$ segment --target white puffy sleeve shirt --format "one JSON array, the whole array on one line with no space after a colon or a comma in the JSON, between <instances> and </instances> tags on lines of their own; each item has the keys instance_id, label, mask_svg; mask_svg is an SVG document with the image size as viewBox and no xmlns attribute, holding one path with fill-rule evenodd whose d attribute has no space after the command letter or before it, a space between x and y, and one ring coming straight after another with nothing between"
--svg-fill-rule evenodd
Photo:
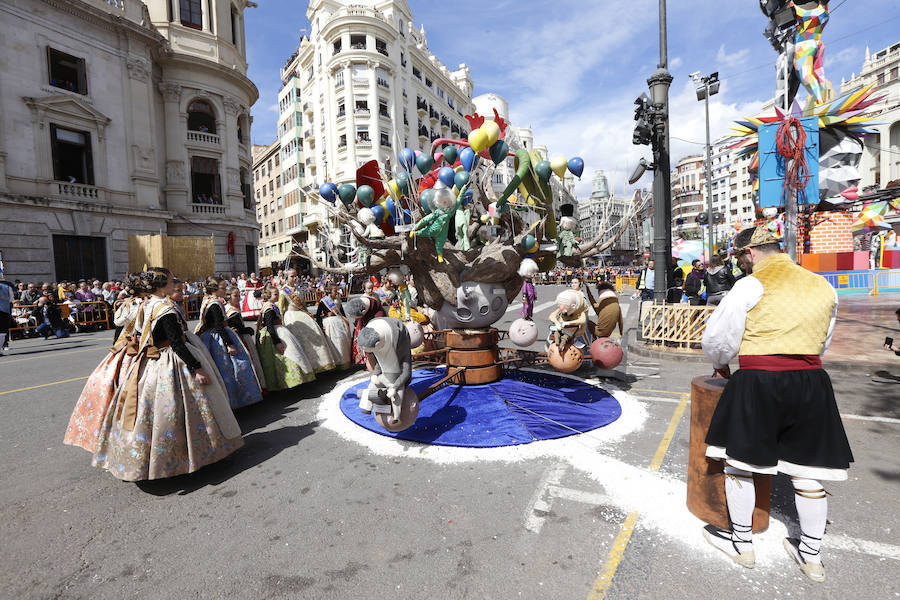
<instances>
[{"instance_id":1,"label":"white puffy sleeve shirt","mask_svg":"<svg viewBox=\"0 0 900 600\"><path fill-rule=\"evenodd\" d=\"M702 347L707 357L716 369L722 368L730 363L738 354L744 333L747 313L759 302L764 293L763 284L756 278L750 275L737 281L732 289L728 292L708 319L702 342ZM835 290L835 302L822 354L826 351L830 344L835 325L838 306L838 298Z\"/></svg>"}]
</instances>

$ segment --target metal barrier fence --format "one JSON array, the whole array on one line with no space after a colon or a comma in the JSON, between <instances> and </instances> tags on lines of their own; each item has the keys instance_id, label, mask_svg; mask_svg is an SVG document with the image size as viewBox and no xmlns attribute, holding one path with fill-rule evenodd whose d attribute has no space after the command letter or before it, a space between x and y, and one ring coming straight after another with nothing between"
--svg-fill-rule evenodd
<instances>
[{"instance_id":1,"label":"metal barrier fence","mask_svg":"<svg viewBox=\"0 0 900 600\"><path fill-rule=\"evenodd\" d=\"M707 319L715 307L711 306L691 306L687 304L658 304L647 302L641 305L641 335L645 342L665 348L701 352L700 346L705 329Z\"/></svg>"},{"instance_id":2,"label":"metal barrier fence","mask_svg":"<svg viewBox=\"0 0 900 600\"><path fill-rule=\"evenodd\" d=\"M61 318L77 326L101 325L106 329L112 328L112 311L105 301L100 300L89 302L79 302L70 304L62 303L57 303ZM37 304L19 305L13 307L13 324L9 332L32 332L41 324L32 316L32 311L37 308ZM74 314L74 319L69 318Z\"/></svg>"},{"instance_id":3,"label":"metal barrier fence","mask_svg":"<svg viewBox=\"0 0 900 600\"><path fill-rule=\"evenodd\" d=\"M879 269L877 270L835 271L819 273L841 294L869 294L876 295L880 293L900 291L900 269Z\"/></svg>"}]
</instances>

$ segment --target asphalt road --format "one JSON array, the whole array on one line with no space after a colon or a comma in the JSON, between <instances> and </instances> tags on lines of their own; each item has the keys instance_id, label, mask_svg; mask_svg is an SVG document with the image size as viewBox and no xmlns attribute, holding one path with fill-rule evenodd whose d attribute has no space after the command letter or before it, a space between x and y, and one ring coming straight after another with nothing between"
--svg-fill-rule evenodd
<instances>
[{"instance_id":1,"label":"asphalt road","mask_svg":"<svg viewBox=\"0 0 900 600\"><path fill-rule=\"evenodd\" d=\"M871 377L835 373L834 384L856 460L847 483L829 484L830 523L823 552L828 579L823 585L808 582L780 549L784 528L797 529L789 481L775 478L772 527L757 539L758 566L752 571L735 566L704 545L699 524L684 508L690 405L684 403L693 376L710 372L706 365L629 356L628 381L602 383L621 399L624 416L611 426L579 436L510 449L480 450L440 448L395 441L358 429L335 410L336 392L361 373L327 375L312 383L238 412L246 446L230 457L189 476L138 484L121 482L91 465L88 452L61 444L68 418L86 377L106 353L112 333L102 332L56 341L14 341L11 354L0 358L0 540L0 598L318 598L599 598L619 598L824 597L881 598L900 597L900 542L897 538L900 485L900 370ZM540 286L536 320L545 320L559 287ZM518 317L517 307L499 325Z\"/></svg>"}]
</instances>

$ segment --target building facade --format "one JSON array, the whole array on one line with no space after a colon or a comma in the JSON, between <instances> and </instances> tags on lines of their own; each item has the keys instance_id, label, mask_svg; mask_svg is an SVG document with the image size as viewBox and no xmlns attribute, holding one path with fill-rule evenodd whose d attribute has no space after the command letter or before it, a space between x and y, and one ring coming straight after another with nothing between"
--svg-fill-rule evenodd
<instances>
[{"instance_id":1,"label":"building facade","mask_svg":"<svg viewBox=\"0 0 900 600\"><path fill-rule=\"evenodd\" d=\"M253 4L244 0L145 0L9 0L0 4L0 45L5 65L0 74L0 187L0 242L8 278L39 280L122 277L128 269L128 235L136 234L213 237L216 272L241 271L255 266L257 233L250 188L250 108L259 94L246 75L243 10Z\"/></svg>"},{"instance_id":2,"label":"building facade","mask_svg":"<svg viewBox=\"0 0 900 600\"><path fill-rule=\"evenodd\" d=\"M258 262L261 267L270 266L274 263L283 263L292 250L292 237L285 232L290 224L285 217L283 186L283 172L279 140L267 145L253 145L251 150L253 158L253 191L256 208L257 222L260 228L258 252L259 258Z\"/></svg>"},{"instance_id":3,"label":"building facade","mask_svg":"<svg viewBox=\"0 0 900 600\"><path fill-rule=\"evenodd\" d=\"M872 108L877 110L873 115L878 124L873 126L879 133L864 137L865 146L860 166L861 181L858 187L864 191L877 190L887 187L892 182L900 180L900 42L872 54L868 47L860 75L852 74L850 79L841 83L840 94L854 91L875 83L875 95L886 96L882 102ZM895 230L900 229L900 215L894 211L889 211L886 220L894 225Z\"/></svg>"},{"instance_id":4,"label":"building facade","mask_svg":"<svg viewBox=\"0 0 900 600\"><path fill-rule=\"evenodd\" d=\"M580 236L586 241L593 239L607 231L610 235L618 229L618 225L625 214L632 199L615 196L603 170L597 169L592 178L592 192L589 198L580 200L577 205L577 216L579 223ZM603 259L608 264L629 264L641 249L638 223L635 219L613 245L602 253ZM600 256L587 259L596 265L600 260Z\"/></svg>"},{"instance_id":5,"label":"building facade","mask_svg":"<svg viewBox=\"0 0 900 600\"><path fill-rule=\"evenodd\" d=\"M412 12L405 0L310 0L306 14L312 29L282 68L282 89L279 95L279 129L285 201L285 218L298 217L286 231L296 242L305 242L316 260L345 260L350 237L330 219L326 204L318 195L318 186L327 181L356 184L356 169L370 160L379 161L387 181L400 169L395 155L405 147L430 152L432 141L440 137L455 138L466 137L470 128L463 116L472 112L472 80L465 64L451 71L429 50L424 27L414 28Z\"/></svg>"},{"instance_id":6,"label":"building facade","mask_svg":"<svg viewBox=\"0 0 900 600\"><path fill-rule=\"evenodd\" d=\"M697 216L706 210L704 189L706 180L704 168L705 157L700 154L687 156L678 161L671 175L672 197L672 230L673 238L695 239L700 240L703 232Z\"/></svg>"}]
</instances>

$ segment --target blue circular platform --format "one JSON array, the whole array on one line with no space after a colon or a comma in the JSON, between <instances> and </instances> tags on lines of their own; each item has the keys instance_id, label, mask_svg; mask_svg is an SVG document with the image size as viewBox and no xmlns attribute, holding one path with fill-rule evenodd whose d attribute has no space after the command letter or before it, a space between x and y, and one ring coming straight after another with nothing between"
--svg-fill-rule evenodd
<instances>
[{"instance_id":1,"label":"blue circular platform","mask_svg":"<svg viewBox=\"0 0 900 600\"><path fill-rule=\"evenodd\" d=\"M605 426L619 418L622 411L619 402L605 390L577 379L547 373L530 371L513 371L496 383L474 386L447 386L422 401L417 421L405 431L393 433L382 428L371 415L360 411L358 392L368 386L368 379L347 389L341 397L340 409L351 421L371 431L390 437L431 444L464 447L495 447L526 444L536 441L559 438ZM412 387L418 394L444 377L444 369L415 369L412 378Z\"/></svg>"}]
</instances>

